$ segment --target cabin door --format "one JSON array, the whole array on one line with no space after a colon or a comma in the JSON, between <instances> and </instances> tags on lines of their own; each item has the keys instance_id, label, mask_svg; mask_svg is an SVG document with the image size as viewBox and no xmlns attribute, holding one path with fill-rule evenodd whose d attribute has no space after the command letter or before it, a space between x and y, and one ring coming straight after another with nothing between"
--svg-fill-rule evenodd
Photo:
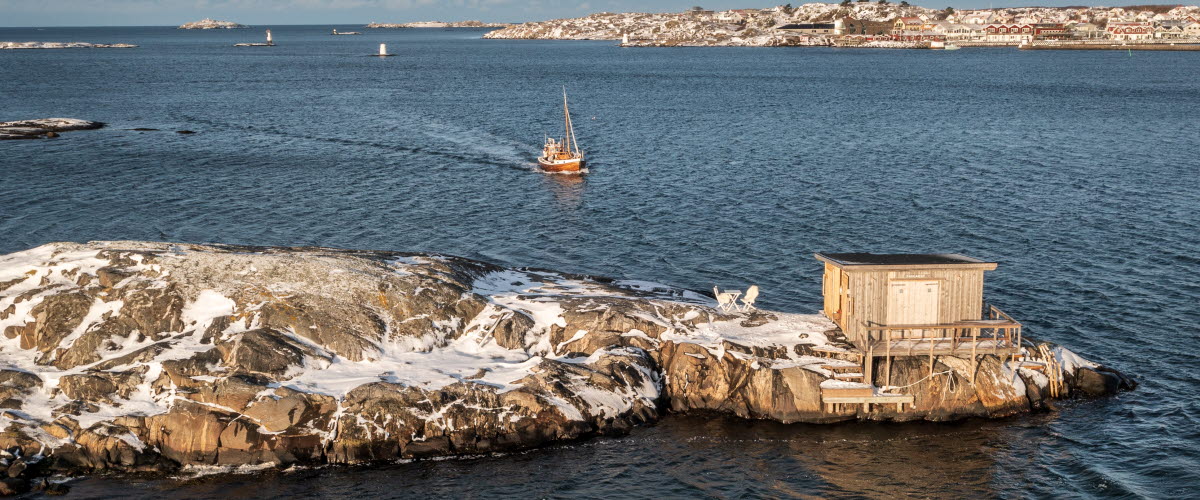
<instances>
[{"instance_id":1,"label":"cabin door","mask_svg":"<svg viewBox=\"0 0 1200 500\"><path fill-rule=\"evenodd\" d=\"M889 283L887 325L930 325L938 323L939 298L940 282L936 280L898 280ZM930 330L914 329L900 332L893 332L907 338L917 338L936 335L936 331Z\"/></svg>"}]
</instances>

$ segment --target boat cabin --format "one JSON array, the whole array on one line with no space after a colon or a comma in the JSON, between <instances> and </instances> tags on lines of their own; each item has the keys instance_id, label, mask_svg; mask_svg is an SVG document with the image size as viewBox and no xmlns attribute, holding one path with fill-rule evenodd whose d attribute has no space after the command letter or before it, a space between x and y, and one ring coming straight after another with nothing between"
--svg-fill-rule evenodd
<instances>
[{"instance_id":1,"label":"boat cabin","mask_svg":"<svg viewBox=\"0 0 1200 500\"><path fill-rule=\"evenodd\" d=\"M908 254L818 253L814 256L825 264L823 284L824 314L839 326L849 342L866 354L868 358L881 356L948 355L1011 354L1019 350L1021 325L995 307L983 307L984 272L997 269L997 264L957 254Z\"/></svg>"}]
</instances>

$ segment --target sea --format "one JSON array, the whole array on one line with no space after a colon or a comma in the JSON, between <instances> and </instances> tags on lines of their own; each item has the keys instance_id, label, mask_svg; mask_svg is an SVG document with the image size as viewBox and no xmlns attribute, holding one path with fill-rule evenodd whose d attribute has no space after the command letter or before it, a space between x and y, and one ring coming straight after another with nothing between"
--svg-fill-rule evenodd
<instances>
[{"instance_id":1,"label":"sea","mask_svg":"<svg viewBox=\"0 0 1200 500\"><path fill-rule=\"evenodd\" d=\"M49 242L129 239L264 245L307 245L452 254L501 264L660 282L696 289L762 287L761 308L804 313L819 311L821 268L813 252L956 252L1000 263L988 276L985 298L1023 323L1027 337L1064 344L1082 355L1135 377L1138 389L1107 399L1066 401L1051 412L987 421L789 425L711 415L673 415L623 436L594 438L515 454L382 464L168 477L101 476L71 479L69 498L575 497L740 498L1176 498L1197 496L1200 479L1200 52L1022 51L1012 48L966 48L956 51L807 48L621 48L613 41L484 40L479 29L386 29L325 25L198 31L159 27L0 28L0 40L133 43L137 49L0 50L0 120L70 117L106 122L102 130L69 132L56 139L0 142L0 253L13 252ZM584 176L542 174L534 161L546 136L562 136L564 89L589 167ZM275 47L233 47L234 43L263 41L263 28L272 29ZM372 57L382 42L395 57ZM330 36L333 28L363 35Z\"/></svg>"}]
</instances>

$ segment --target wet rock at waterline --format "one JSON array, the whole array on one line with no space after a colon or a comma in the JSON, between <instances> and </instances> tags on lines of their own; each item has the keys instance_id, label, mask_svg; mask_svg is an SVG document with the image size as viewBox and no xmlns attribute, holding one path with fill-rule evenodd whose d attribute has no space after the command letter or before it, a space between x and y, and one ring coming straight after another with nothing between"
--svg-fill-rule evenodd
<instances>
[{"instance_id":1,"label":"wet rock at waterline","mask_svg":"<svg viewBox=\"0 0 1200 500\"><path fill-rule=\"evenodd\" d=\"M834 325L822 316L772 312L722 313L707 295L653 283L585 277L531 269L512 269L449 256L310 248L280 248L138 242L52 243L0 258L0 447L41 453L55 470L165 471L186 465L341 463L506 451L595 435L620 434L672 411L708 410L783 422L829 422L855 419L906 420L1004 416L1044 407L1050 396L1048 375L985 355L974 370L969 360L938 356L931 378L927 359L895 361L891 381L916 399L901 412L889 404L824 411L820 385L834 377L828 365L852 363L853 356L833 337ZM1064 384L1057 396L1109 394L1133 384L1121 375L1055 347Z\"/></svg>"}]
</instances>

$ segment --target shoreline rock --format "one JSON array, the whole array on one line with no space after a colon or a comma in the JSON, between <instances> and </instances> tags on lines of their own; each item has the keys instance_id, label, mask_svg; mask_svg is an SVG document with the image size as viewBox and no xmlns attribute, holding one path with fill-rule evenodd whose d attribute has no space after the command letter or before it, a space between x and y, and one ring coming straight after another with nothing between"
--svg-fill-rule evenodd
<instances>
[{"instance_id":1,"label":"shoreline rock","mask_svg":"<svg viewBox=\"0 0 1200 500\"><path fill-rule=\"evenodd\" d=\"M508 268L457 257L394 252L133 242L51 243L0 257L0 449L41 450L49 469L74 473L106 470L167 472L190 466L336 464L514 451L560 441L624 433L670 412L709 411L787 423L862 420L939 420L1007 416L1050 407L1047 376L985 356L972 375L970 361L944 356L935 359L936 377L927 377L928 359L894 362L892 382L915 396L913 407L898 411L889 405L824 412L820 385L835 378L828 366L854 364L834 325L823 316L764 311L724 314L702 293L648 282L581 276L527 268ZM1136 385L1125 376L1055 346L1066 385L1060 395L1104 396Z\"/></svg>"},{"instance_id":2,"label":"shoreline rock","mask_svg":"<svg viewBox=\"0 0 1200 500\"><path fill-rule=\"evenodd\" d=\"M239 29L248 28L248 26L233 22L216 20L210 18L206 18L198 21L181 24L177 29Z\"/></svg>"},{"instance_id":3,"label":"shoreline rock","mask_svg":"<svg viewBox=\"0 0 1200 500\"><path fill-rule=\"evenodd\" d=\"M69 118L47 118L41 119L0 122L0 140L33 139L58 137L60 132L80 130L89 130L102 128L105 123Z\"/></svg>"}]
</instances>

